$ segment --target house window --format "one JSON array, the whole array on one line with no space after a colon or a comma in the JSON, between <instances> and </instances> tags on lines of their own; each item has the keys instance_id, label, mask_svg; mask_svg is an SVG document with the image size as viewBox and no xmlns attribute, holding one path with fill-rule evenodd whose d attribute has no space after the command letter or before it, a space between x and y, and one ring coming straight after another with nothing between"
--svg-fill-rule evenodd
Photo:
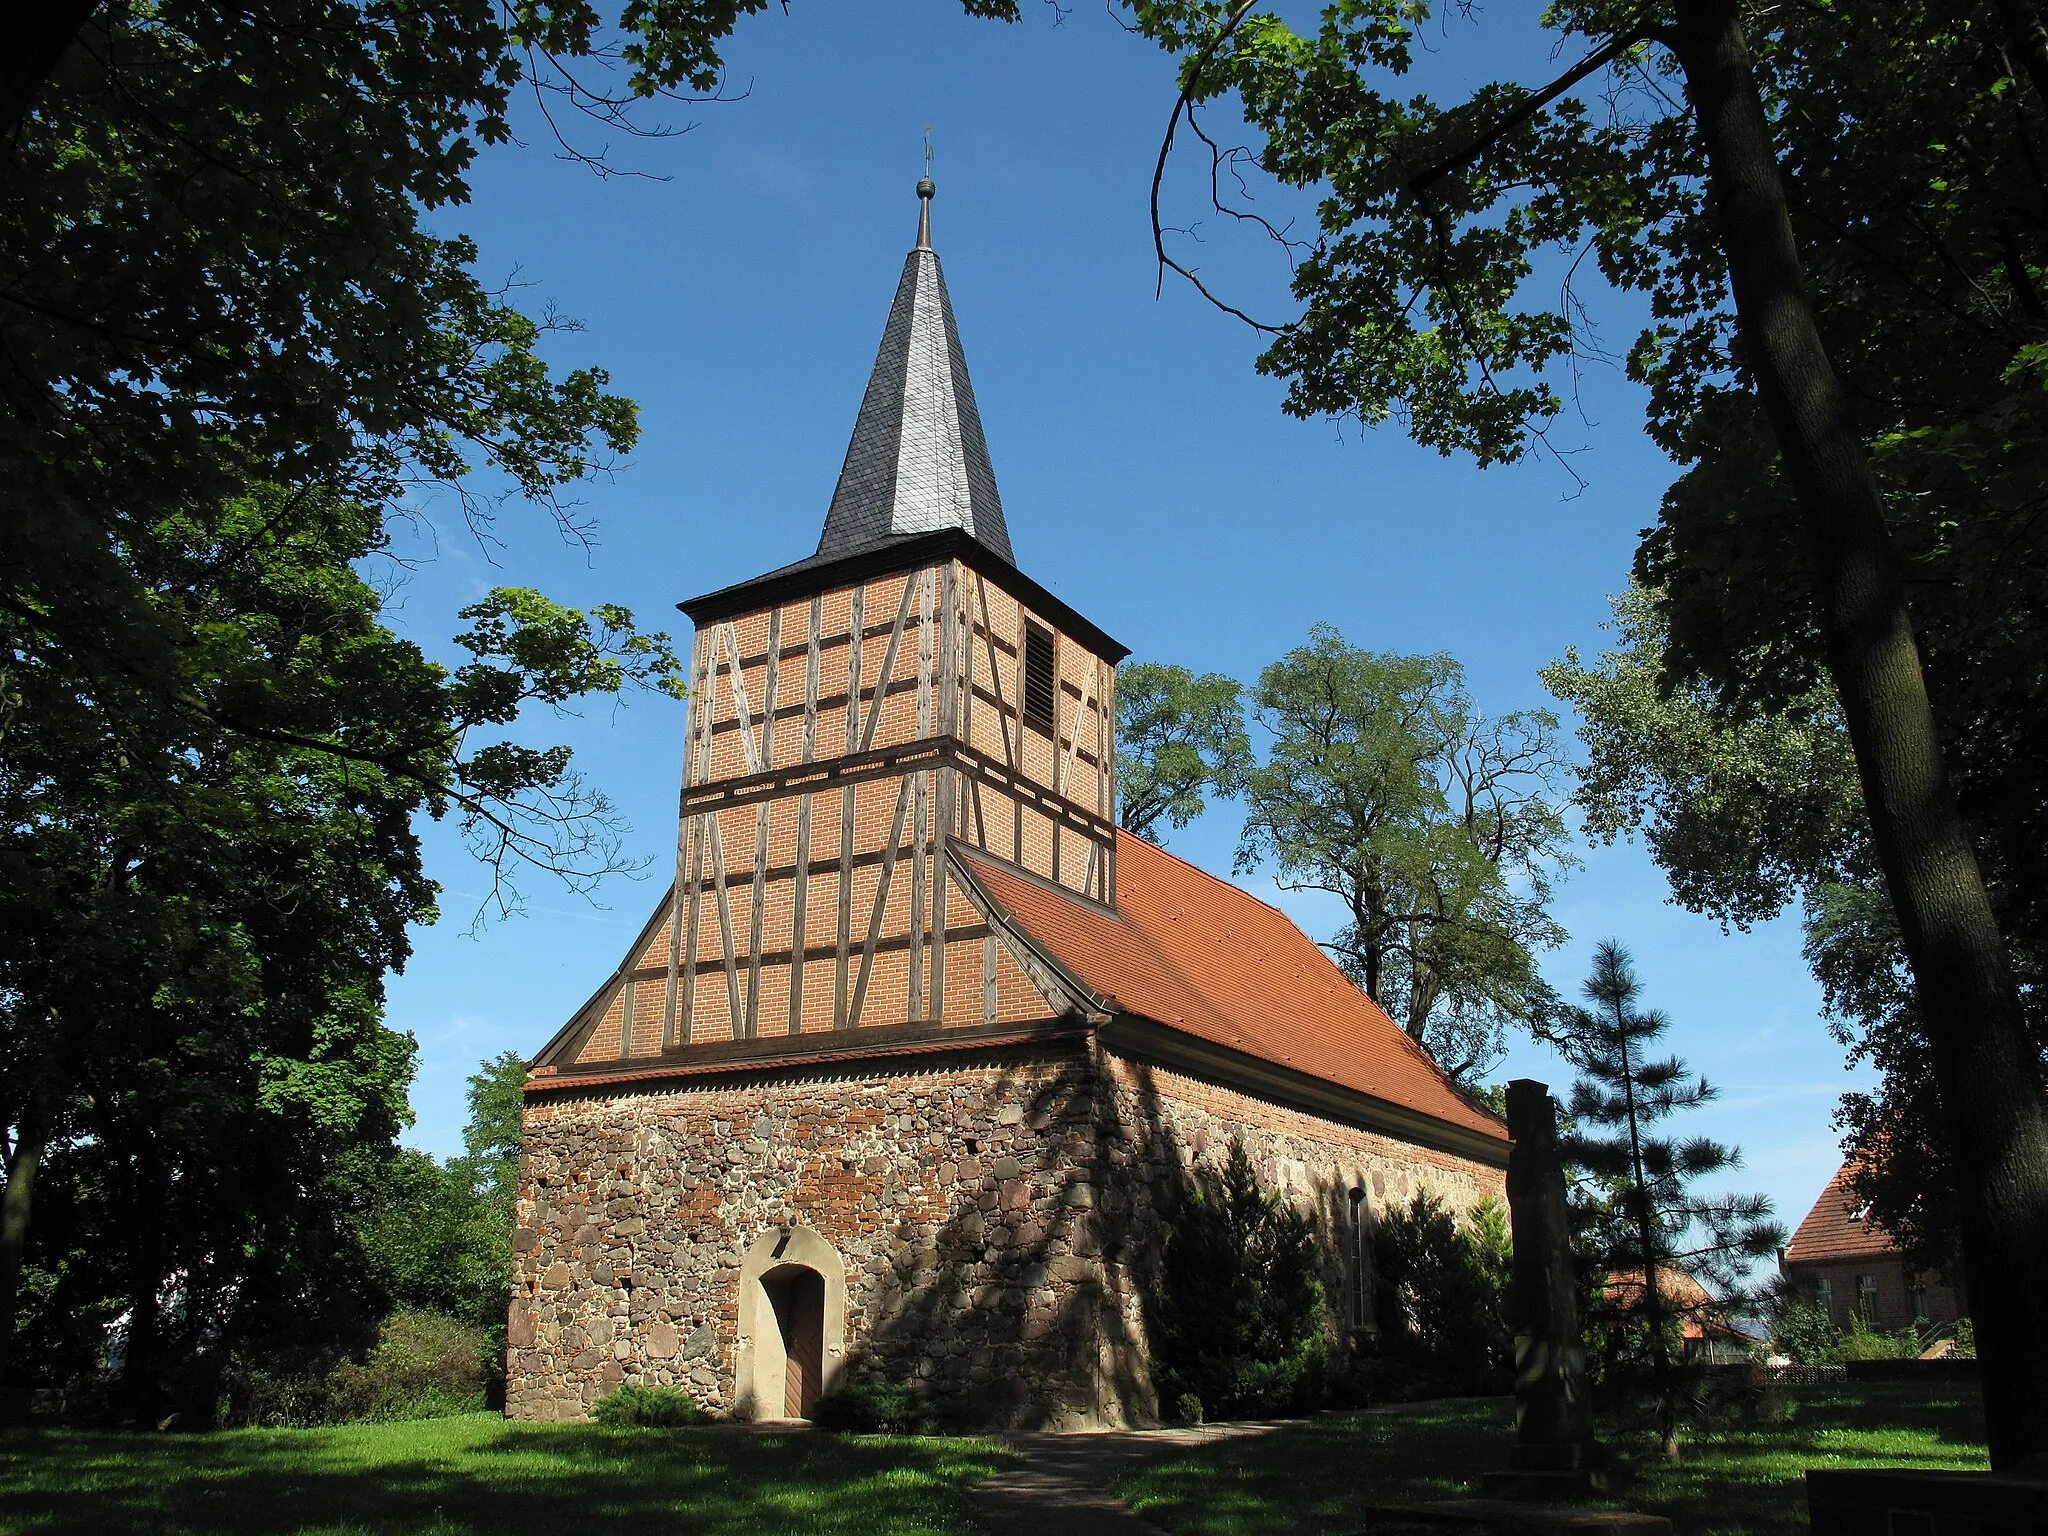
<instances>
[{"instance_id":1,"label":"house window","mask_svg":"<svg viewBox=\"0 0 2048 1536\"><path fill-rule=\"evenodd\" d=\"M1050 632L1029 623L1025 625L1023 700L1025 719L1051 733L1055 726L1056 672L1054 637Z\"/></svg>"},{"instance_id":2,"label":"house window","mask_svg":"<svg viewBox=\"0 0 2048 1536\"><path fill-rule=\"evenodd\" d=\"M1909 1291L1914 1323L1923 1323L1929 1320L1926 1302L1926 1290L1924 1285L1916 1282L1910 1286Z\"/></svg>"},{"instance_id":3,"label":"house window","mask_svg":"<svg viewBox=\"0 0 2048 1536\"><path fill-rule=\"evenodd\" d=\"M1867 1274L1857 1276L1857 1309L1865 1324L1874 1326L1877 1321L1878 1279L1877 1275Z\"/></svg>"},{"instance_id":4,"label":"house window","mask_svg":"<svg viewBox=\"0 0 2048 1536\"><path fill-rule=\"evenodd\" d=\"M1815 1300L1822 1311L1832 1322L1834 1315L1832 1303L1832 1285L1830 1277L1822 1276L1815 1281Z\"/></svg>"}]
</instances>

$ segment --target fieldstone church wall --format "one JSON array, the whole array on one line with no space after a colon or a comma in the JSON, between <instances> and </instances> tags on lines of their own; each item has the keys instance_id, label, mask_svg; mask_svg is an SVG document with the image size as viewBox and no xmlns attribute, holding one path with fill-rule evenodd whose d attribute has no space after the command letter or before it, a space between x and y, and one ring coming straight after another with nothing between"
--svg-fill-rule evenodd
<instances>
[{"instance_id":1,"label":"fieldstone church wall","mask_svg":"<svg viewBox=\"0 0 2048 1536\"><path fill-rule=\"evenodd\" d=\"M1502 1190L1502 1171L1105 1053L1084 1036L1067 1043L857 1069L815 1069L657 1089L541 1094L528 1102L508 1350L508 1415L524 1419L578 1419L618 1383L683 1384L713 1411L779 1417L781 1404L755 1401L743 1355L741 1273L763 1239L793 1225L814 1230L844 1263L844 1338L827 1338L826 1379L917 1381L967 1419L1015 1428L1151 1422L1157 1411L1144 1345L1142 1297L1154 1274L1163 1212L1178 1197L1191 1162L1215 1163L1241 1134L1267 1182L1318 1213L1330 1238L1333 1314L1344 1306L1348 1190L1363 1186L1377 1209L1427 1187L1458 1211Z\"/></svg>"}]
</instances>

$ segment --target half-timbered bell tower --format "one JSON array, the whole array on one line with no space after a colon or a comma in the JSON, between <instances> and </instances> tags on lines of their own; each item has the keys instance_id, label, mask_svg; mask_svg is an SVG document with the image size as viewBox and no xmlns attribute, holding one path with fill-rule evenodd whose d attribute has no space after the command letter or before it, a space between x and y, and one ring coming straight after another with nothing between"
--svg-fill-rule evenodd
<instances>
[{"instance_id":1,"label":"half-timbered bell tower","mask_svg":"<svg viewBox=\"0 0 2048 1536\"><path fill-rule=\"evenodd\" d=\"M816 552L804 560L680 605L696 625L675 883L631 959L537 1063L544 1068L653 1057L690 1047L873 1026L998 1024L1017 960L1000 946L948 852L959 843L1111 909L1116 898L1113 670L1127 649L1017 569L940 263L929 242L930 180L920 181L920 239L905 264ZM1043 1014L1042 987L1018 1005Z\"/></svg>"}]
</instances>

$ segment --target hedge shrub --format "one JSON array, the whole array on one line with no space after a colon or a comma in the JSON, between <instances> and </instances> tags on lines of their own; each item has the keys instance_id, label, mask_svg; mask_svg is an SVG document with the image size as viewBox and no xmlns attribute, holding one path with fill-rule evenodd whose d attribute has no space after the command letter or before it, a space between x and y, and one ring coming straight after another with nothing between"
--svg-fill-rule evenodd
<instances>
[{"instance_id":1,"label":"hedge shrub","mask_svg":"<svg viewBox=\"0 0 2048 1536\"><path fill-rule=\"evenodd\" d=\"M598 1401L593 1416L601 1424L617 1427L674 1428L703 1422L706 1415L691 1393L680 1386L621 1385Z\"/></svg>"},{"instance_id":2,"label":"hedge shrub","mask_svg":"<svg viewBox=\"0 0 2048 1536\"><path fill-rule=\"evenodd\" d=\"M841 1433L875 1433L921 1435L939 1434L945 1428L941 1412L925 1393L899 1384L872 1383L842 1386L821 1398L813 1408L812 1423L820 1429Z\"/></svg>"}]
</instances>

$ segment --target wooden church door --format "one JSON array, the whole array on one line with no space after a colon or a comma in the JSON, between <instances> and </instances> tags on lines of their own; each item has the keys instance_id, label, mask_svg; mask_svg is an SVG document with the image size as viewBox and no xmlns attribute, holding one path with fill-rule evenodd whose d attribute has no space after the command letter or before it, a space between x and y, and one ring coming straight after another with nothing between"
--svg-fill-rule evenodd
<instances>
[{"instance_id":1,"label":"wooden church door","mask_svg":"<svg viewBox=\"0 0 2048 1536\"><path fill-rule=\"evenodd\" d=\"M809 1268L788 1266L762 1279L773 1308L786 1360L784 1412L786 1417L810 1419L821 1389L823 1365L824 1293L823 1277Z\"/></svg>"}]
</instances>

